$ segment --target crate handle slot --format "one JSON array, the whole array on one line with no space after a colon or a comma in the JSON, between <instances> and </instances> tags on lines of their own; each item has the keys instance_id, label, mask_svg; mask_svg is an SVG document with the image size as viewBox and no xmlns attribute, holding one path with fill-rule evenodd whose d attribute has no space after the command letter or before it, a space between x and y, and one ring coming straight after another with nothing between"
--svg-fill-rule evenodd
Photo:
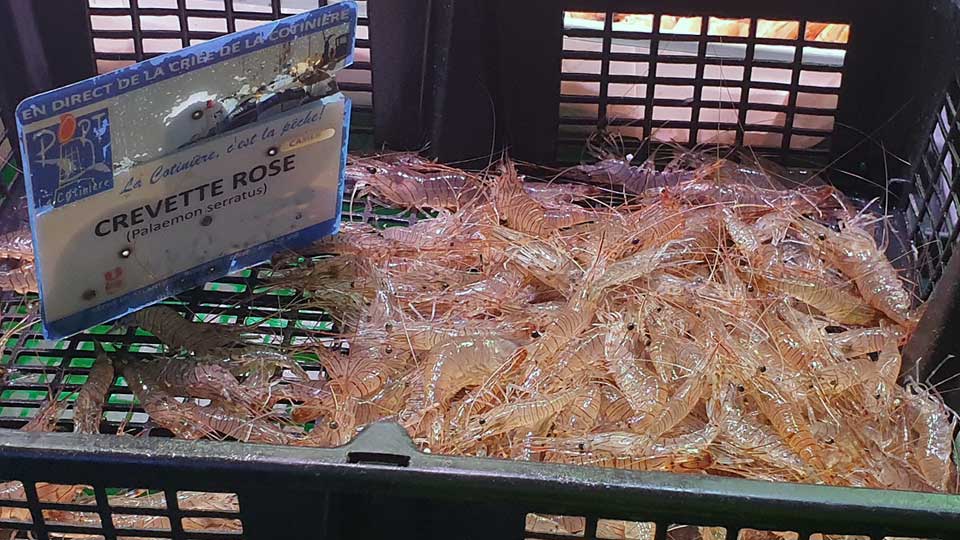
<instances>
[{"instance_id":1,"label":"crate handle slot","mask_svg":"<svg viewBox=\"0 0 960 540\"><path fill-rule=\"evenodd\" d=\"M348 463L355 464L361 463L368 464L385 465L399 467L408 467L410 462L410 456L395 454L375 452L348 452L347 457Z\"/></svg>"}]
</instances>

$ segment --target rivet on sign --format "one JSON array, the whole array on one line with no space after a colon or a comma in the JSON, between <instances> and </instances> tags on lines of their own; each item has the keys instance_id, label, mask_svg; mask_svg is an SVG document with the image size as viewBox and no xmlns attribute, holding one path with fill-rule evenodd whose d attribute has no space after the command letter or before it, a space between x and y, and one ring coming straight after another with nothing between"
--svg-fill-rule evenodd
<instances>
[{"instance_id":1,"label":"rivet on sign","mask_svg":"<svg viewBox=\"0 0 960 540\"><path fill-rule=\"evenodd\" d=\"M93 289L89 289L85 291L84 291L82 295L82 299L88 301L94 299L96 296L96 291Z\"/></svg>"},{"instance_id":2,"label":"rivet on sign","mask_svg":"<svg viewBox=\"0 0 960 540\"><path fill-rule=\"evenodd\" d=\"M213 219L212 216L208 216L203 217L200 222L202 226L208 226L212 223Z\"/></svg>"},{"instance_id":3,"label":"rivet on sign","mask_svg":"<svg viewBox=\"0 0 960 540\"><path fill-rule=\"evenodd\" d=\"M119 256L122 258L129 258L132 252L130 248L129 247L125 247L119 252Z\"/></svg>"},{"instance_id":4,"label":"rivet on sign","mask_svg":"<svg viewBox=\"0 0 960 540\"><path fill-rule=\"evenodd\" d=\"M199 109L195 111L191 115L194 120L198 120L202 118L204 114L203 109Z\"/></svg>"},{"instance_id":5,"label":"rivet on sign","mask_svg":"<svg viewBox=\"0 0 960 540\"><path fill-rule=\"evenodd\" d=\"M266 152L269 157L272 157L277 155L279 151L277 147L270 147Z\"/></svg>"}]
</instances>

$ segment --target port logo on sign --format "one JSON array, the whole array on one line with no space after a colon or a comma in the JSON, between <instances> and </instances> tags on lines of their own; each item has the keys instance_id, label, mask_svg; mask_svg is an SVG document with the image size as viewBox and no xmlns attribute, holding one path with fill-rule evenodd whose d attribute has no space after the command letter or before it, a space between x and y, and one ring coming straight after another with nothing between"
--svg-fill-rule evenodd
<instances>
[{"instance_id":1,"label":"port logo on sign","mask_svg":"<svg viewBox=\"0 0 960 540\"><path fill-rule=\"evenodd\" d=\"M114 188L109 115L107 109L101 109L81 116L75 116L69 113L61 115L57 124L28 133L25 137L31 168L34 205L38 208L49 206L59 207Z\"/></svg>"}]
</instances>

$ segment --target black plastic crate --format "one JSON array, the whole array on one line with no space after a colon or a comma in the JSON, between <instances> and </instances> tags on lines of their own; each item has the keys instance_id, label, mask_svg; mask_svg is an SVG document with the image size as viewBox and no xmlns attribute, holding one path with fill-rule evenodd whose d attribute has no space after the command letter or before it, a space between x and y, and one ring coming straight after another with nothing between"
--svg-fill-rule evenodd
<instances>
[{"instance_id":1,"label":"black plastic crate","mask_svg":"<svg viewBox=\"0 0 960 540\"><path fill-rule=\"evenodd\" d=\"M907 351L923 380L960 341L948 332L960 303L960 257L952 257L960 205L954 190L960 171L960 93L956 73L960 51L960 8L952 0L831 2L666 0L641 2L622 0L368 0L372 105L366 129L374 147L417 148L430 141L429 151L444 160L482 159L506 147L517 158L543 163L579 161L578 142L597 129L640 128L622 135L640 160L654 148L640 142L657 128L686 131L688 144L710 130L729 132L733 143L750 142L752 132L781 137L758 150L788 165L829 172L829 179L851 195L887 201L904 241L898 247L919 273L918 291L931 297L929 311ZM649 524L655 539L682 538L682 525L722 528L715 538L737 539L741 529L794 531L802 540L815 533L859 535L874 540L890 537L960 539L960 497L785 484L419 454L397 426L375 424L345 448L321 450L227 443L177 441L154 435L123 384L112 387L104 430L128 427L132 437L0 432L0 479L23 482L24 500L0 500L0 527L46 539L66 536L189 538L570 538L536 529L531 513L582 519L584 538L605 538L610 519ZM2 41L10 59L2 70L5 101L94 74L100 61L133 61L151 54L143 40L172 40L183 45L221 32L191 25L194 19L225 21L226 30L237 28L238 20L267 20L284 13L298 2L258 0L263 9L235 9L245 0L169 0L115 0L113 7L72 0L51 11L20 0L2 0ZM93 356L92 336L150 352L157 340L132 331L107 337L102 325L54 347L31 328L22 332L6 361L20 366L21 384L0 389L0 407L30 415L54 392L70 392L82 383ZM317 337L312 331L333 324L319 312L292 312L281 321L275 317L282 297L252 299L261 276L254 270L227 277L174 299L184 312L245 326L263 339L286 344ZM153 489L158 508L121 509L109 504L114 488ZM717 87L716 66L742 68L738 97L710 99L709 88ZM850 25L849 41L825 45L807 38L807 26L823 22ZM184 491L233 494L222 511L194 510L181 503ZM43 499L44 483L89 486L78 504L67 505ZM795 21L796 37L784 41L756 37L762 21ZM417 217L365 207L350 215L386 225L407 223ZM123 530L121 516L136 513L167 519L162 530ZM746 36L712 35L710 19L747 19ZM701 17L700 27L688 33L663 32L666 16ZM843 52L843 64L823 66L806 56L805 47ZM597 13L599 25L575 28L565 25L565 10ZM56 510L88 512L89 527L56 524ZM620 28L618 12L649 16L649 30ZM130 29L111 29L88 25L91 16L129 18ZM754 88L787 94L783 104L755 103L748 94ZM96 39L127 39L134 51L96 51ZM802 77L806 71L840 76L839 86L816 86ZM5 303L2 322L8 326L23 318L27 304ZM191 530L189 519L224 519L222 532ZM561 105L595 105L595 115L570 119ZM177 30L144 27L141 16L177 20ZM648 73L617 74L613 63L647 63ZM751 110L782 115L782 125L755 124ZM567 82L596 84L597 93L568 94L563 87ZM597 72L565 70L564 60L596 62ZM833 118L831 128L802 126L802 115ZM690 86L690 98L658 94L659 86ZM764 70L786 71L786 83L754 80ZM836 106L810 106L804 95L836 96ZM565 48L565 37L590 40L599 50ZM687 109L689 120L659 117L658 108ZM633 96L617 95L611 85L646 85ZM27 421L16 414L0 418L0 425L16 429ZM693 66L689 76L656 71L661 66ZM707 108L736 120L700 120ZM764 56L769 46L787 48L781 60ZM612 112L625 105L641 112L631 117ZM899 178L894 184L870 185L870 178ZM795 149L797 137L824 139ZM940 381L958 369L949 365L937 370Z\"/></svg>"}]
</instances>

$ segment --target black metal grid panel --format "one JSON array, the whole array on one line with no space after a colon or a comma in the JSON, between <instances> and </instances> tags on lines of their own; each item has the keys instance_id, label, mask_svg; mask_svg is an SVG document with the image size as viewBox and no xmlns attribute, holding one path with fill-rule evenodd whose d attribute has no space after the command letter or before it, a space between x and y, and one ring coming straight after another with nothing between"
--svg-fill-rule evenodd
<instances>
[{"instance_id":1,"label":"black metal grid panel","mask_svg":"<svg viewBox=\"0 0 960 540\"><path fill-rule=\"evenodd\" d=\"M919 289L924 300L930 295L954 251L960 226L960 200L957 195L960 188L960 80L955 79L948 88L945 101L927 143L926 149L918 163L912 191L909 195L906 216L909 236L913 242L918 264Z\"/></svg>"},{"instance_id":2,"label":"black metal grid panel","mask_svg":"<svg viewBox=\"0 0 960 540\"><path fill-rule=\"evenodd\" d=\"M6 489L0 501L0 530L10 534L4 538L30 538L29 533L42 538L194 538L232 540L241 538L243 527L238 498L235 493L207 492L108 487L100 484L90 485L70 485L13 481L3 484Z\"/></svg>"},{"instance_id":3,"label":"black metal grid panel","mask_svg":"<svg viewBox=\"0 0 960 540\"><path fill-rule=\"evenodd\" d=\"M627 13L609 11L584 14L565 13L561 74L558 157L562 162L576 158L584 136L599 128L623 137L627 151L638 147L644 139L688 145L705 144L748 145L796 164L823 163L829 151L842 83L848 36L816 37L821 23L807 20L725 19L706 14L678 20L667 12Z\"/></svg>"},{"instance_id":4,"label":"black metal grid panel","mask_svg":"<svg viewBox=\"0 0 960 540\"><path fill-rule=\"evenodd\" d=\"M0 359L0 376L6 371L6 378L0 378L0 428L20 428L54 397L72 403L95 358L95 339L137 354L147 356L164 352L160 342L154 337L140 330L115 328L111 325L100 325L61 341L43 340L38 323L25 328L20 328L27 315L33 308L34 298L18 299L11 297L3 306L0 332L15 332ZM316 343L328 346L337 345L332 338L323 338L323 331L334 331L333 321L327 313L296 304L295 292L290 290L265 290L269 267L261 267L235 273L168 300L168 304L195 321L244 327L244 334L250 341L284 349ZM122 377L117 377L110 389L101 426L102 433L137 433L150 426L148 417L138 405ZM381 208L366 200L356 203L352 212L349 202L344 204L344 219L369 222L381 228L415 223L419 215ZM72 431L72 410L68 408L59 418L56 426L61 430ZM321 366L306 359L302 366L314 378L320 378Z\"/></svg>"},{"instance_id":5,"label":"black metal grid panel","mask_svg":"<svg viewBox=\"0 0 960 540\"><path fill-rule=\"evenodd\" d=\"M244 30L280 18L332 3L339 0L88 0L92 45L98 73L103 73L168 52L196 44L236 31ZM338 74L337 78L343 92L354 101L354 113L368 114L372 113L371 48L368 31L367 1L359 1L357 35L354 64ZM353 132L366 134L372 132L372 122L354 122Z\"/></svg>"}]
</instances>

